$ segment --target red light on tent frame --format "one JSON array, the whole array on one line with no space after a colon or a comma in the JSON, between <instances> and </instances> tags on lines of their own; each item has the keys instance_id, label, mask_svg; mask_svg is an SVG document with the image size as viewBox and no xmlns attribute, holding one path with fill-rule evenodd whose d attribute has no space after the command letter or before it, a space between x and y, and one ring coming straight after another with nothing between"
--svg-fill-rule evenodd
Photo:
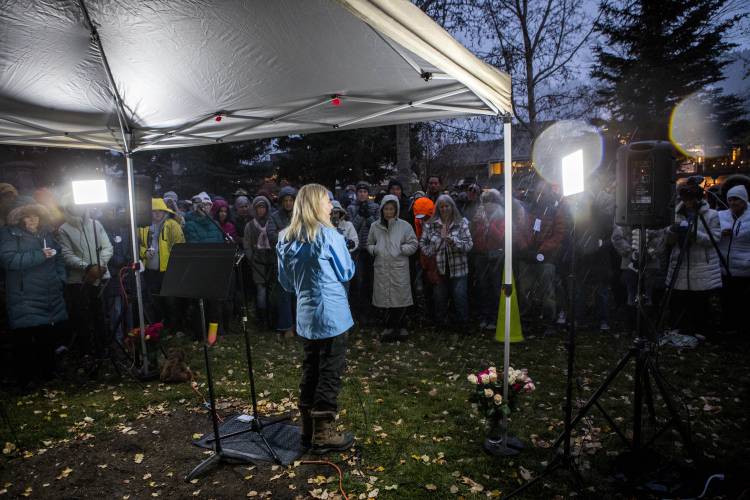
<instances>
[{"instance_id":1,"label":"red light on tent frame","mask_svg":"<svg viewBox=\"0 0 750 500\"><path fill-rule=\"evenodd\" d=\"M216 122L221 122L223 118L223 115L221 114L217 114L219 115L216 115L214 119L215 119Z\"/></svg>"},{"instance_id":2,"label":"red light on tent frame","mask_svg":"<svg viewBox=\"0 0 750 500\"><path fill-rule=\"evenodd\" d=\"M340 106L342 101L341 100L339 97L333 97L330 102L333 106Z\"/></svg>"}]
</instances>

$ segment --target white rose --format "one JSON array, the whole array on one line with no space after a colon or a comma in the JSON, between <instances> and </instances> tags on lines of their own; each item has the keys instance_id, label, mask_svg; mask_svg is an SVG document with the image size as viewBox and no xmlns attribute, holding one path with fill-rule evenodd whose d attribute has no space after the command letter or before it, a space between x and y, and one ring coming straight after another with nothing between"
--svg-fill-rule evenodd
<instances>
[{"instance_id":1,"label":"white rose","mask_svg":"<svg viewBox=\"0 0 750 500\"><path fill-rule=\"evenodd\" d=\"M468 375L467 379L470 383L475 385L479 382L478 378L475 374L472 374Z\"/></svg>"},{"instance_id":2,"label":"white rose","mask_svg":"<svg viewBox=\"0 0 750 500\"><path fill-rule=\"evenodd\" d=\"M502 396L499 394L495 394L493 398L495 405L499 405L498 406L502 404Z\"/></svg>"},{"instance_id":3,"label":"white rose","mask_svg":"<svg viewBox=\"0 0 750 500\"><path fill-rule=\"evenodd\" d=\"M493 390L488 388L486 388L485 390L484 388L484 393L485 397L489 398L493 398L494 394Z\"/></svg>"},{"instance_id":4,"label":"white rose","mask_svg":"<svg viewBox=\"0 0 750 500\"><path fill-rule=\"evenodd\" d=\"M489 376L489 380L491 383L495 383L497 381L498 377L496 372L490 372Z\"/></svg>"},{"instance_id":5,"label":"white rose","mask_svg":"<svg viewBox=\"0 0 750 500\"><path fill-rule=\"evenodd\" d=\"M487 374L482 374L481 376L481 380L482 384L488 384L490 381L490 376Z\"/></svg>"}]
</instances>

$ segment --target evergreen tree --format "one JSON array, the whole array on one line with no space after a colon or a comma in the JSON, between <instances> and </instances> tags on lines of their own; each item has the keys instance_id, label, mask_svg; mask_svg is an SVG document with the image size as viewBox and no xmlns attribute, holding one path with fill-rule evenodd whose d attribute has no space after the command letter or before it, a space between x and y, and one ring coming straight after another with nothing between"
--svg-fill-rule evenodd
<instances>
[{"instance_id":1,"label":"evergreen tree","mask_svg":"<svg viewBox=\"0 0 750 500\"><path fill-rule=\"evenodd\" d=\"M333 190L337 184L342 187L363 180L372 183L378 183L390 176L395 176L395 166L397 158L396 137L396 128L392 126L338 131L334 133L320 133L290 136L279 139L277 146L281 153L279 163L279 177L289 180L292 184L301 185L311 182L320 183ZM422 150L417 139L420 124L414 124L410 129L412 159L420 159Z\"/></svg>"},{"instance_id":2,"label":"evergreen tree","mask_svg":"<svg viewBox=\"0 0 750 500\"><path fill-rule=\"evenodd\" d=\"M741 16L726 17L724 10L728 0L617 0L613 3L603 2L601 6L603 13L595 28L603 38L602 43L593 49L598 63L591 75L603 83L598 92L599 104L604 105L612 114L612 121L617 131L639 140L656 139L667 139L670 113L678 102L689 95L704 90L723 79L722 70L730 61L726 54L734 45L725 38L726 33Z\"/></svg>"}]
</instances>

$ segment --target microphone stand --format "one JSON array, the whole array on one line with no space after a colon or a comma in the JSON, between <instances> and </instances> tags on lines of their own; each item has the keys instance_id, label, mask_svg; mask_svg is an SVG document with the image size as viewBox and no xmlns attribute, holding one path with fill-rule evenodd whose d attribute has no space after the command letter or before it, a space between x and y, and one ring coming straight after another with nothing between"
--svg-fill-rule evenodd
<instances>
[{"instance_id":1,"label":"microphone stand","mask_svg":"<svg viewBox=\"0 0 750 500\"><path fill-rule=\"evenodd\" d=\"M241 309L241 320L247 361L252 410L253 413L249 428L224 434L220 434L220 429L215 424L213 438L207 439L208 443L214 442L217 448L221 450L220 443L224 439L248 433L257 433L275 463L280 464L282 463L277 453L268 441L262 432L264 428L289 419L290 415L285 415L262 422L259 417L257 403L257 395L249 334L247 326L247 313L246 304L242 300ZM245 257L244 253L237 244L235 257L234 268L238 278L238 284L244 291L244 279L239 266ZM222 232L225 242L236 244L234 240L221 226L216 220L203 212L206 217ZM186 480L190 480L202 473L206 468L199 466L188 474ZM214 396L210 394L212 406L214 401ZM201 319L205 326L205 318Z\"/></svg>"}]
</instances>

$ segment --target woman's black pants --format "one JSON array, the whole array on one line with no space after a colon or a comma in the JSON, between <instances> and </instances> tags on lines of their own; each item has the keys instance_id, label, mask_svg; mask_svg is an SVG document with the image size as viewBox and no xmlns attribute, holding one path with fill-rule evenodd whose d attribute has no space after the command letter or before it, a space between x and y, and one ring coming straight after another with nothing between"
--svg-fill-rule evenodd
<instances>
[{"instance_id":1,"label":"woman's black pants","mask_svg":"<svg viewBox=\"0 0 750 500\"><path fill-rule=\"evenodd\" d=\"M300 409L309 409L315 411L331 411L336 412L338 408L337 400L342 384L341 380L346 366L347 334L344 333L335 337L312 340L303 338L304 359L302 366L302 377L300 385Z\"/></svg>"}]
</instances>

